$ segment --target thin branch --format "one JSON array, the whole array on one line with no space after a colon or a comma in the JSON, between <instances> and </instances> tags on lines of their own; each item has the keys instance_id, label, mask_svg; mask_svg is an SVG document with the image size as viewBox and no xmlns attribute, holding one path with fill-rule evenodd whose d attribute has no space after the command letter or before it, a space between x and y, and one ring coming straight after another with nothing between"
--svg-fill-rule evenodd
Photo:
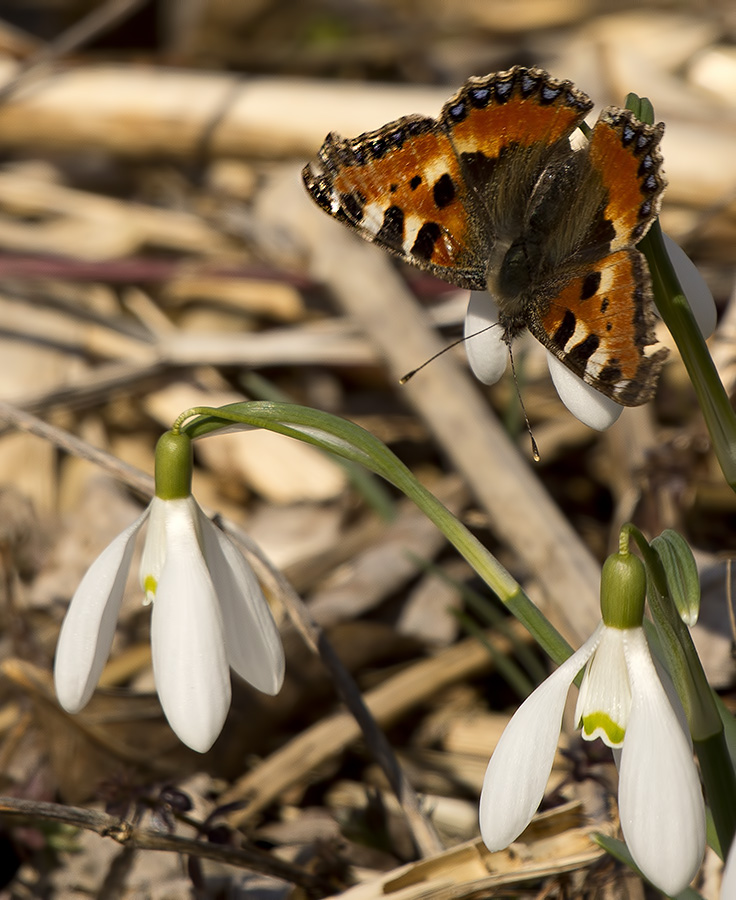
<instances>
[{"instance_id":1,"label":"thin branch","mask_svg":"<svg viewBox=\"0 0 736 900\"><path fill-rule=\"evenodd\" d=\"M368 707L358 686L350 673L344 666L321 626L315 621L299 595L282 573L275 569L245 532L231 523L218 520L215 521L245 548L251 560L256 563L258 572L281 601L295 627L309 647L318 655L329 672L338 693L361 730L367 746L383 770L402 809L416 846L421 856L428 857L442 851L443 846L431 822L422 811L419 798L385 736Z\"/></svg>"},{"instance_id":2,"label":"thin branch","mask_svg":"<svg viewBox=\"0 0 736 900\"><path fill-rule=\"evenodd\" d=\"M147 0L110 0L94 8L85 16L73 24L68 29L28 57L19 67L11 80L0 89L0 102L5 101L33 76L40 76L59 59L78 49L112 28L119 22L132 15Z\"/></svg>"},{"instance_id":3,"label":"thin branch","mask_svg":"<svg viewBox=\"0 0 736 900\"><path fill-rule=\"evenodd\" d=\"M0 421L17 429L40 437L67 453L92 462L145 497L152 497L154 490L154 482L151 476L108 453L95 447L71 433L43 421L37 417L8 403L0 401Z\"/></svg>"},{"instance_id":4,"label":"thin branch","mask_svg":"<svg viewBox=\"0 0 736 900\"><path fill-rule=\"evenodd\" d=\"M165 833L135 826L126 820L99 811L53 803L2 796L0 800L0 818L8 817L29 822L50 821L94 832L103 837L108 837L125 847L136 849L175 852L223 862L241 868L245 868L298 885L311 892L333 891L335 886L324 879L256 848L232 847Z\"/></svg>"}]
</instances>

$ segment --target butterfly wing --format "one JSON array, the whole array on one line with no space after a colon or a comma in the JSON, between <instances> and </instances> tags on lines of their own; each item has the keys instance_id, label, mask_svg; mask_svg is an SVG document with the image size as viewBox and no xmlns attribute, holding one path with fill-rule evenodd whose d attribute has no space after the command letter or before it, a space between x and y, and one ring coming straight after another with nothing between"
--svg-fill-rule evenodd
<instances>
[{"instance_id":1,"label":"butterfly wing","mask_svg":"<svg viewBox=\"0 0 736 900\"><path fill-rule=\"evenodd\" d=\"M551 352L584 381L622 405L635 406L647 402L654 394L657 378L668 351L656 345L651 279L644 256L634 248L658 214L665 183L659 146L664 127L642 124L628 111L610 107L602 112L578 167L579 188L571 199L567 228L558 229L552 239L552 251L561 259L546 283L538 287L538 294L530 308L529 329ZM565 249L575 247L570 255Z\"/></svg>"},{"instance_id":2,"label":"butterfly wing","mask_svg":"<svg viewBox=\"0 0 736 900\"><path fill-rule=\"evenodd\" d=\"M501 322L509 339L526 325L545 346L585 381L624 405L638 405L650 398L667 350L650 348L654 341L651 283L644 259L635 247L658 213L664 186L659 148L663 127L643 125L628 110L604 109L586 149L572 154L568 139L593 104L569 82L552 79L543 70L517 67L508 71L469 80L444 106L438 120L410 115L352 140L329 134L315 160L302 171L307 190L321 208L379 246L453 284L472 289L500 288Z\"/></svg>"},{"instance_id":3,"label":"butterfly wing","mask_svg":"<svg viewBox=\"0 0 736 900\"><path fill-rule=\"evenodd\" d=\"M656 342L649 275L644 256L635 249L624 249L608 255L568 278L541 313L537 310L530 316L529 329L542 344L585 382L622 405L637 406L650 400L655 390L657 378L668 352L665 347L651 348Z\"/></svg>"},{"instance_id":4,"label":"butterfly wing","mask_svg":"<svg viewBox=\"0 0 736 900\"><path fill-rule=\"evenodd\" d=\"M509 71L471 79L444 106L440 119L450 138L477 213L503 239L516 237L523 228L532 194L542 175L556 159L571 155L569 137L581 123L594 103L568 81L552 79L544 70L515 67Z\"/></svg>"},{"instance_id":5,"label":"butterfly wing","mask_svg":"<svg viewBox=\"0 0 736 900\"><path fill-rule=\"evenodd\" d=\"M659 145L665 129L663 124L649 125L642 123L628 110L610 107L603 110L593 131L588 150L591 176L599 182L605 197L605 205L600 214L600 219L608 225L611 235L609 246L611 251L633 246L640 241L658 215L666 182L662 169L663 160Z\"/></svg>"},{"instance_id":6,"label":"butterfly wing","mask_svg":"<svg viewBox=\"0 0 736 900\"><path fill-rule=\"evenodd\" d=\"M321 208L337 219L351 226L364 238L453 284L471 289L485 288L484 240L476 222L468 214L467 191L460 174L459 165L448 138L434 119L417 116L408 116L350 141L332 133L327 137L316 159L303 170L303 179L308 192Z\"/></svg>"}]
</instances>

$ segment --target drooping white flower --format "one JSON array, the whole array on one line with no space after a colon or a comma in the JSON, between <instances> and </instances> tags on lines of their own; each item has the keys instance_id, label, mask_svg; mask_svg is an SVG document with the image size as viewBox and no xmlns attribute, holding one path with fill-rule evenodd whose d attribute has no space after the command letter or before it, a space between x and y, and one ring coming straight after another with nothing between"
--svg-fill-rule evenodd
<instances>
[{"instance_id":1,"label":"drooping white flower","mask_svg":"<svg viewBox=\"0 0 736 900\"><path fill-rule=\"evenodd\" d=\"M465 350L471 370L478 380L485 384L495 384L505 373L509 359L509 350L503 336L503 330L499 325L499 311L497 303L489 293L484 291L473 291L470 295L464 325Z\"/></svg>"},{"instance_id":2,"label":"drooping white flower","mask_svg":"<svg viewBox=\"0 0 736 900\"><path fill-rule=\"evenodd\" d=\"M72 599L59 636L54 671L56 693L62 707L72 714L81 710L91 698L110 651L137 534L148 518L149 526L141 562L140 579L148 603L153 603L151 633L154 679L164 712L173 730L185 744L202 753L209 749L222 729L231 700L230 667L260 691L277 694L284 677L284 656L279 634L254 573L236 546L208 519L190 493L183 496L155 497L144 513L103 551L86 573ZM159 480L159 453L157 449L157 492Z\"/></svg>"},{"instance_id":3,"label":"drooping white flower","mask_svg":"<svg viewBox=\"0 0 736 900\"><path fill-rule=\"evenodd\" d=\"M471 369L477 378L485 384L495 384L506 371L509 354L502 330L498 325L499 315L498 305L490 293L477 291L471 293L464 326L466 352ZM605 430L617 421L623 410L622 406L584 382L570 371L557 357L547 351L547 361L551 377L562 402L577 418L590 428L601 431ZM707 339L716 327L716 307L710 290L695 266L684 252L668 235L663 234L665 247L703 336Z\"/></svg>"},{"instance_id":4,"label":"drooping white flower","mask_svg":"<svg viewBox=\"0 0 736 900\"><path fill-rule=\"evenodd\" d=\"M717 312L715 302L710 289L697 268L682 248L666 233L662 231L662 236L666 250L684 294L687 299L694 317L702 334L705 339L709 338L715 330L717 319Z\"/></svg>"},{"instance_id":5,"label":"drooping white flower","mask_svg":"<svg viewBox=\"0 0 736 900\"><path fill-rule=\"evenodd\" d=\"M622 413L624 407L591 386L578 377L550 352L546 351L548 369L553 383L560 398L569 411L585 425L597 431L605 431L616 422Z\"/></svg>"},{"instance_id":6,"label":"drooping white flower","mask_svg":"<svg viewBox=\"0 0 736 900\"><path fill-rule=\"evenodd\" d=\"M701 787L692 752L692 743L654 665L641 623L632 627L613 627L602 622L591 637L525 700L505 730L488 765L480 801L480 827L483 840L492 852L508 846L526 828L542 799L552 767L568 690L579 671L585 668L575 715L585 739L601 738L609 747L620 748L619 783L619 808L622 831L632 857L645 876L660 889L673 896L686 887L693 878L703 858L705 842L705 811Z\"/></svg>"}]
</instances>

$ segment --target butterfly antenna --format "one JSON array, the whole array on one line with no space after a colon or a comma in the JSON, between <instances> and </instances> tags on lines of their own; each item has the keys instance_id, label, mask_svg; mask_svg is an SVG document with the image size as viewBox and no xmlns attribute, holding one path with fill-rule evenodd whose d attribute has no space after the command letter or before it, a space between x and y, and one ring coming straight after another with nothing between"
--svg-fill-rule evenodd
<instances>
[{"instance_id":1,"label":"butterfly antenna","mask_svg":"<svg viewBox=\"0 0 736 900\"><path fill-rule=\"evenodd\" d=\"M400 385L404 385L419 372L444 353L491 328L496 327L498 323L493 323L476 332L459 338L438 351L416 368L403 375L399 380ZM536 441L534 437L520 390L510 343L507 343L514 383L522 412L530 439L532 452L535 462L539 462L541 458Z\"/></svg>"},{"instance_id":2,"label":"butterfly antenna","mask_svg":"<svg viewBox=\"0 0 736 900\"><path fill-rule=\"evenodd\" d=\"M533 458L535 462L539 462L541 459L526 410L523 400L515 369L514 359L510 343L507 343L513 379L517 394L521 410L523 414L525 422L530 439Z\"/></svg>"},{"instance_id":3,"label":"butterfly antenna","mask_svg":"<svg viewBox=\"0 0 736 900\"><path fill-rule=\"evenodd\" d=\"M399 378L399 384L404 385L420 371L436 359L448 351L462 343L467 339L465 335L444 347L422 363L422 364Z\"/></svg>"},{"instance_id":4,"label":"butterfly antenna","mask_svg":"<svg viewBox=\"0 0 736 900\"><path fill-rule=\"evenodd\" d=\"M444 347L422 363L421 365L402 376L399 380L400 385L404 385L420 371L436 359L448 351L497 325L497 323L492 323L476 332L462 336Z\"/></svg>"}]
</instances>

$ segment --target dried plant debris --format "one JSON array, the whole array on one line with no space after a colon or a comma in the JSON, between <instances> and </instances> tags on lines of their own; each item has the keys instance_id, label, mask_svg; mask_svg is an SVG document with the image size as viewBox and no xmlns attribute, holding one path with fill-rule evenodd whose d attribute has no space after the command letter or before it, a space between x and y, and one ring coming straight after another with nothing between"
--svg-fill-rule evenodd
<instances>
[{"instance_id":1,"label":"dried plant debris","mask_svg":"<svg viewBox=\"0 0 736 900\"><path fill-rule=\"evenodd\" d=\"M18 1L4 4L0 31L0 331L0 890L4 898L346 898L598 897L642 890L589 835L618 836L615 767L597 747L568 734L561 742L540 814L510 849L490 854L479 839L476 807L487 761L523 691L544 678L549 664L439 532L411 502L302 442L261 430L194 442L194 491L254 565L279 627L287 661L284 688L270 698L233 676L231 706L220 738L205 755L186 748L169 728L156 695L151 665L150 622L133 559L110 652L91 702L76 716L60 709L51 677L56 641L70 598L93 559L142 512L151 497L155 442L185 408L254 399L291 401L342 416L375 433L501 561L575 647L597 621L599 566L627 518L652 535L671 526L685 535L705 573L702 617L694 636L726 705L734 707L727 568L736 504L722 478L680 357L671 351L654 401L601 435L581 426L557 401L540 348L522 340L514 352L518 385L542 458L535 465L511 377L487 388L472 380L462 347L450 348L402 387L399 378L457 340L468 296L361 245L308 201L298 174L329 132L360 134L408 113L435 117L454 87L472 75L536 64L583 87L599 105L622 104L629 89L650 97L666 127L664 228L687 249L711 285L722 321L711 344L725 383L732 390L736 156L733 152L733 56L724 9L607 6L593 1L506 4L327 3L145 4ZM524 673L521 683L508 679L508 660ZM662 325L655 336L674 349Z\"/></svg>"}]
</instances>

